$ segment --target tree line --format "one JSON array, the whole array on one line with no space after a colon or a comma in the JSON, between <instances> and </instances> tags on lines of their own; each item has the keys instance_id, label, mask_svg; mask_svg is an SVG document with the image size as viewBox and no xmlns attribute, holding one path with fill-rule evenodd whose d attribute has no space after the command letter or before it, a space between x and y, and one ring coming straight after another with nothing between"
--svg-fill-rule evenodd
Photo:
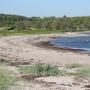
<instances>
[{"instance_id":1,"label":"tree line","mask_svg":"<svg viewBox=\"0 0 90 90\"><path fill-rule=\"evenodd\" d=\"M64 30L71 31L86 30L90 30L90 16L74 17L68 17L64 15L63 17L57 17L53 16L49 17L42 17L44 18L38 17L28 17L16 15L2 14L0 14L0 27L9 27L8 29L14 30L18 29L19 30L33 30L31 29L40 30Z\"/></svg>"}]
</instances>

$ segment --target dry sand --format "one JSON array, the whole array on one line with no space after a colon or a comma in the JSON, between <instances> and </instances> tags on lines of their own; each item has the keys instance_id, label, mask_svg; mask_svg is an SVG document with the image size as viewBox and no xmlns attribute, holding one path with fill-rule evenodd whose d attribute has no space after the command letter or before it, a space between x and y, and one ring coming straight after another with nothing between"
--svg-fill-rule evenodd
<instances>
[{"instance_id":1,"label":"dry sand","mask_svg":"<svg viewBox=\"0 0 90 90\"><path fill-rule=\"evenodd\" d=\"M55 37L70 36L77 36L81 34L75 33L69 33L67 34L59 34L43 35L36 35L24 36L26 35L22 36L12 36L0 37L0 56L3 58L5 58L13 62L14 61L19 62L23 61L23 62L25 61L32 64L35 63L46 63L56 65L63 65L73 63L79 63L85 65L90 65L90 55L88 54L81 53L68 51L58 50L48 49L50 48L37 47L37 43L40 42L45 42L49 40L52 40L51 37ZM81 35L83 35L82 33Z\"/></svg>"},{"instance_id":2,"label":"dry sand","mask_svg":"<svg viewBox=\"0 0 90 90\"><path fill-rule=\"evenodd\" d=\"M0 39L0 57L3 58L4 58L10 61L12 65L16 65L21 64L19 65L26 64L44 63L45 63L53 65L64 66L62 65L73 63L78 63L83 65L87 65L90 66L90 58L89 54L81 52L77 52L64 50L59 49L59 50L51 48L47 48L47 44L46 47L44 44L43 47L40 43L40 46L38 46L39 44L37 43L46 42L52 40L56 37L80 36L84 35L83 34L75 33L69 33L67 34L56 34L38 35L34 35L14 36L1 36ZM60 77L46 77L36 78L36 81L38 82L30 82L30 83L23 81L25 82L20 81L17 83L16 84L17 87L15 87L11 86L9 90L85 90L87 89L83 87L89 84L87 79L82 82L76 82L74 77L66 76L68 77L62 76L58 76ZM13 71L16 73L15 69L15 67ZM88 89L86 90L90 90L90 89ZM11 71L10 67L9 68ZM11 67L12 69L12 66Z\"/></svg>"}]
</instances>

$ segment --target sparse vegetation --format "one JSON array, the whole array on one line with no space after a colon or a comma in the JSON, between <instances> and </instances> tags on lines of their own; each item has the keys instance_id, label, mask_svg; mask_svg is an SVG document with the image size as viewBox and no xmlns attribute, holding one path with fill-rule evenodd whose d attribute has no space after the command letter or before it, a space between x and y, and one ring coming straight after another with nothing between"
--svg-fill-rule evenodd
<instances>
[{"instance_id":1,"label":"sparse vegetation","mask_svg":"<svg viewBox=\"0 0 90 90\"><path fill-rule=\"evenodd\" d=\"M65 67L69 69L75 68L82 67L82 65L77 63L72 63L74 64L66 64Z\"/></svg>"},{"instance_id":2,"label":"sparse vegetation","mask_svg":"<svg viewBox=\"0 0 90 90\"><path fill-rule=\"evenodd\" d=\"M90 77L90 68L86 67L88 68L81 68L80 70L76 70L78 71L74 74L77 76L82 77Z\"/></svg>"},{"instance_id":3,"label":"sparse vegetation","mask_svg":"<svg viewBox=\"0 0 90 90\"><path fill-rule=\"evenodd\" d=\"M24 35L37 34L46 34L59 33L64 33L64 31L62 30L37 30L25 31L22 30L22 31L17 30L15 31L10 32L12 31L0 31L0 35L4 36L13 35Z\"/></svg>"},{"instance_id":4,"label":"sparse vegetation","mask_svg":"<svg viewBox=\"0 0 90 90\"><path fill-rule=\"evenodd\" d=\"M90 68L83 67L82 68L80 64L73 64L71 65L66 69L65 70L63 69L64 70L59 70L58 68L50 66L51 65L43 64L36 64L32 66L24 66L23 68L23 66L19 68L20 72L21 72L25 74L29 74L33 76L71 76L84 77L90 77ZM72 69L74 68L77 68L74 73L73 71L69 72L67 69Z\"/></svg>"},{"instance_id":5,"label":"sparse vegetation","mask_svg":"<svg viewBox=\"0 0 90 90\"><path fill-rule=\"evenodd\" d=\"M45 64L36 64L32 66L21 67L19 68L21 72L26 73L28 73L34 76L54 76L61 75L65 75L66 71L62 70L58 70L58 68Z\"/></svg>"},{"instance_id":6,"label":"sparse vegetation","mask_svg":"<svg viewBox=\"0 0 90 90\"><path fill-rule=\"evenodd\" d=\"M9 71L7 71L4 69L0 69L0 90L7 90L9 86L13 84L15 82L16 78L16 76Z\"/></svg>"},{"instance_id":7,"label":"sparse vegetation","mask_svg":"<svg viewBox=\"0 0 90 90\"><path fill-rule=\"evenodd\" d=\"M0 64L6 64L10 62L4 59L0 59Z\"/></svg>"}]
</instances>

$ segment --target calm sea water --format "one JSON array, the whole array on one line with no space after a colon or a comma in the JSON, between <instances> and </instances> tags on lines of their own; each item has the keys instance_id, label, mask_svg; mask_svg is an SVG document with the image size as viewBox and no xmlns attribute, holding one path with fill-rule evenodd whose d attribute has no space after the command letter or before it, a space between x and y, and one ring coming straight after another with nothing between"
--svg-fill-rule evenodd
<instances>
[{"instance_id":1,"label":"calm sea water","mask_svg":"<svg viewBox=\"0 0 90 90\"><path fill-rule=\"evenodd\" d=\"M59 38L50 42L50 44L52 44L56 46L60 46L66 48L79 49L87 51L90 51L90 36L84 36L82 37L65 37Z\"/></svg>"}]
</instances>

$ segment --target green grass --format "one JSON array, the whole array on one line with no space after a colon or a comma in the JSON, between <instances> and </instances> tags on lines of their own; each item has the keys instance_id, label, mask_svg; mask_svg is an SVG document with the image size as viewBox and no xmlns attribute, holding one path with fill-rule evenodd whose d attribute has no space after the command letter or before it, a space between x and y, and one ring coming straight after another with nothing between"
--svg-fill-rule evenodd
<instances>
[{"instance_id":1,"label":"green grass","mask_svg":"<svg viewBox=\"0 0 90 90\"><path fill-rule=\"evenodd\" d=\"M30 74L34 76L52 76L65 75L67 73L63 70L58 70L58 68L50 66L51 65L43 64L36 64L32 66L27 66L21 67L19 68L20 72Z\"/></svg>"},{"instance_id":2,"label":"green grass","mask_svg":"<svg viewBox=\"0 0 90 90\"><path fill-rule=\"evenodd\" d=\"M29 34L27 35L34 34L47 34L60 33L64 33L66 31L62 30L34 30L28 31L22 30L10 31L6 30L4 31L0 31L0 35L6 36L11 35L25 35Z\"/></svg>"},{"instance_id":3,"label":"green grass","mask_svg":"<svg viewBox=\"0 0 90 90\"><path fill-rule=\"evenodd\" d=\"M90 77L90 67L88 68L84 68L86 67L82 68L80 70L76 70L78 71L74 74L77 76L82 77Z\"/></svg>"},{"instance_id":4,"label":"green grass","mask_svg":"<svg viewBox=\"0 0 90 90\"><path fill-rule=\"evenodd\" d=\"M0 64L6 64L10 62L4 59L0 59Z\"/></svg>"},{"instance_id":5,"label":"green grass","mask_svg":"<svg viewBox=\"0 0 90 90\"><path fill-rule=\"evenodd\" d=\"M15 81L16 80L16 76L9 71L3 70L5 69L0 69L0 90L7 90L10 85L12 85Z\"/></svg>"},{"instance_id":6,"label":"green grass","mask_svg":"<svg viewBox=\"0 0 90 90\"><path fill-rule=\"evenodd\" d=\"M35 30L11 30L13 31L5 30L0 30L0 35L4 36L13 35L25 35L38 34L56 34L54 33L58 34L61 33L70 32L70 30L43 30L39 29L41 30L37 29ZM71 30L71 32L82 32L84 30L80 30L76 31L78 30L75 31Z\"/></svg>"}]
</instances>

